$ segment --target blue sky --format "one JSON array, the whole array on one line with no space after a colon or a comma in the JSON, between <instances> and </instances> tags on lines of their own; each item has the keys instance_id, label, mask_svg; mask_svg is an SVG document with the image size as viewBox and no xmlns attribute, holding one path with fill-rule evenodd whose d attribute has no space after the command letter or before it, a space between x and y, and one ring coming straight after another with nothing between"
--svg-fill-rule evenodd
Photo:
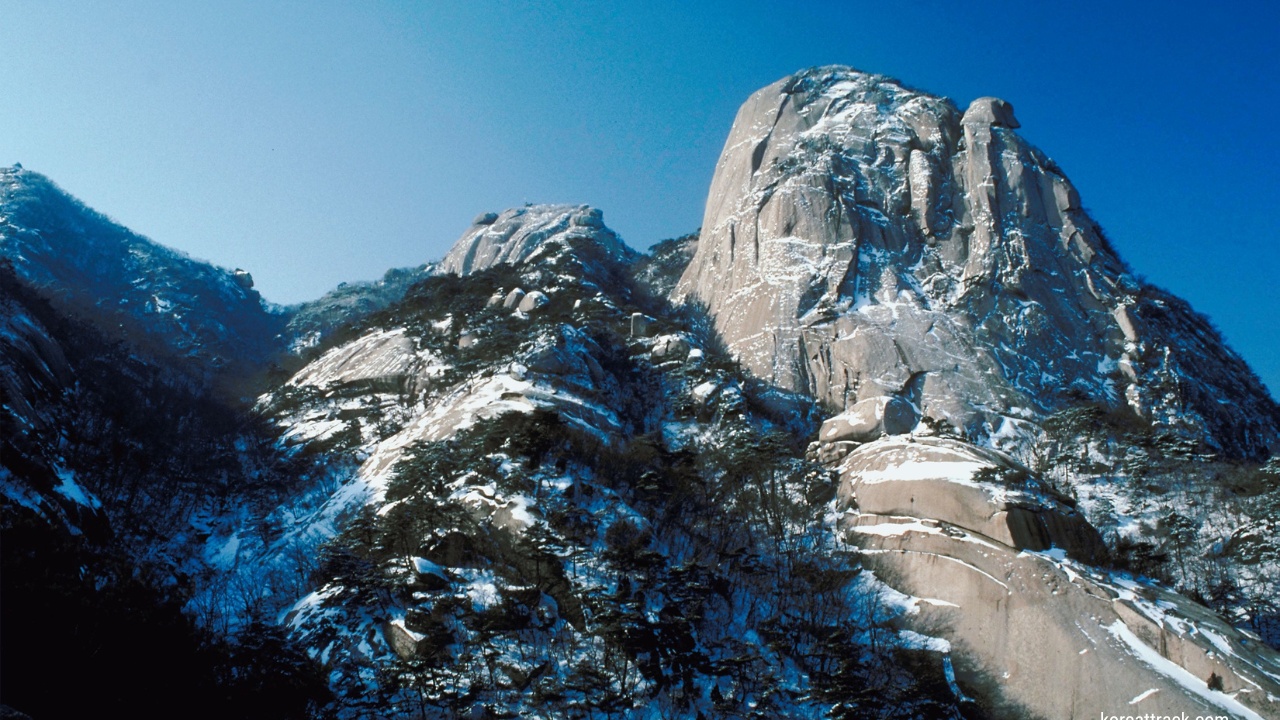
<instances>
[{"instance_id":1,"label":"blue sky","mask_svg":"<svg viewBox=\"0 0 1280 720\"><path fill-rule=\"evenodd\" d=\"M134 230L207 260L252 271L267 299L289 303L317 296L340 281L376 278L387 268L437 259L477 213L529 202L585 202L604 209L606 221L638 248L698 227L711 172L737 107L752 91L805 66L839 63L886 74L964 105L975 96L997 95L1014 103L1024 136L1055 158L1077 185L1087 206L1137 272L1181 295L1212 318L1273 389L1280 388L1280 246L1280 137L1274 125L1280 114L1280 10L1272 2L1150 3L945 2L938 0L791 4L758 2L532 3L482 2L48 2L0 0L0 164L23 163Z\"/></svg>"}]
</instances>

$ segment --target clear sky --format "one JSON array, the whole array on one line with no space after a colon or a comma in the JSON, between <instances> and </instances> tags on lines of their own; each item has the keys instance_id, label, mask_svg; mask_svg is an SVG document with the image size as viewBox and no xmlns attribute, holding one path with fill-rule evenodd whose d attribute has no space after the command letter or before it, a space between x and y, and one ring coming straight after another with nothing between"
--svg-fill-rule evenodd
<instances>
[{"instance_id":1,"label":"clear sky","mask_svg":"<svg viewBox=\"0 0 1280 720\"><path fill-rule=\"evenodd\" d=\"M959 2L939 0L785 3L735 2L229 2L0 0L0 164L22 163L139 233L225 266L249 269L267 299L284 303L314 298L341 281L376 278L384 269L438 259L476 214L530 202L592 203L633 247L696 229L714 164L738 105L754 90L805 66L840 63L891 75L965 106L974 96L997 95L1014 103L1024 136L1056 159L1133 268L1208 313L1275 392L1280 386L1280 153L1280 4L1272 2Z\"/></svg>"}]
</instances>

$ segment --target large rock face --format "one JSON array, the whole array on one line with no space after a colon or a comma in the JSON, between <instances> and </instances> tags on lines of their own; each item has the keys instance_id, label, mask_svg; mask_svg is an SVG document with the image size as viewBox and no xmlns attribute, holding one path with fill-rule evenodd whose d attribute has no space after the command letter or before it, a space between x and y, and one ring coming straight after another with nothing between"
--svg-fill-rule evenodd
<instances>
[{"instance_id":1,"label":"large rock face","mask_svg":"<svg viewBox=\"0 0 1280 720\"><path fill-rule=\"evenodd\" d=\"M912 402L924 416L945 420L979 437L997 430L1001 416L1046 412L1083 400L1115 407L1126 403L1147 419L1168 424L1231 454L1263 456L1280 429L1280 412L1254 374L1224 343L1208 322L1176 299L1133 278L1082 206L1076 190L1053 161L1020 137L1011 104L995 98L979 98L963 114L951 101L909 89L894 80L837 66L804 71L752 94L739 112L714 175L697 252L672 295L705 303L730 349L758 376L790 389L808 391L837 410L872 397L898 395Z\"/></svg>"},{"instance_id":2,"label":"large rock face","mask_svg":"<svg viewBox=\"0 0 1280 720\"><path fill-rule=\"evenodd\" d=\"M1007 456L952 439L888 437L857 447L840 462L839 503L845 510L839 524L875 572L897 589L918 599L910 621L919 631L943 636L960 660L961 680L985 673L998 681L1006 715L1051 718L1091 718L1133 708L1132 714L1228 714L1243 718L1280 717L1280 655L1188 599L1159 587L1092 565L1106 554L1099 536L1080 514L1057 498Z\"/></svg>"},{"instance_id":3,"label":"large rock face","mask_svg":"<svg viewBox=\"0 0 1280 720\"><path fill-rule=\"evenodd\" d=\"M973 531L1017 550L1045 551L1055 547L1080 560L1093 563L1104 559L1107 552L1099 534L1080 514L1056 498L1026 472L1000 453L951 439L926 437L918 438L888 438L858 447L839 464L843 475L842 494L855 501L862 513L876 516L922 518Z\"/></svg>"}]
</instances>

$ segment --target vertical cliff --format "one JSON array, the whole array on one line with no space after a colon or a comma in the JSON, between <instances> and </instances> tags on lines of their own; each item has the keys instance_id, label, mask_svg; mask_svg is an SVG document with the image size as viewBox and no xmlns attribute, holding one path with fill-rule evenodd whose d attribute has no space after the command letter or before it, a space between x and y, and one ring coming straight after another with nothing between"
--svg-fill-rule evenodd
<instances>
[{"instance_id":1,"label":"vertical cliff","mask_svg":"<svg viewBox=\"0 0 1280 720\"><path fill-rule=\"evenodd\" d=\"M1230 455L1263 456L1280 429L1280 411L1249 367L1225 345L1209 322L1178 300L1132 276L1083 207L1076 189L1052 160L1021 137L1011 104L995 98L979 98L963 113L949 100L915 91L892 79L840 67L823 67L786 78L753 94L740 109L711 183L699 248L672 296L705 302L728 346L754 374L788 388L809 392L836 410L876 396L901 396L919 413L980 436L999 431L1002 416L1031 417L1083 402L1122 407Z\"/></svg>"}]
</instances>

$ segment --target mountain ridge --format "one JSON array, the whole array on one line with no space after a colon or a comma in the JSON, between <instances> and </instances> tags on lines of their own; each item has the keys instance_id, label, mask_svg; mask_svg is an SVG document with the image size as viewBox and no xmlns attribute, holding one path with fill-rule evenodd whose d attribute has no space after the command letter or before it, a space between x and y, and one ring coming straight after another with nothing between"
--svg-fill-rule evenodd
<instances>
[{"instance_id":1,"label":"mountain ridge","mask_svg":"<svg viewBox=\"0 0 1280 720\"><path fill-rule=\"evenodd\" d=\"M191 373L209 383L230 375L246 375L272 360L282 349L283 318L276 308L268 305L252 287L252 277L245 271L220 268L141 237L82 204L44 176L20 167L0 169L0 254L9 259L19 275L66 311L89 318L108 334L124 337L138 350L169 355L188 364Z\"/></svg>"},{"instance_id":2,"label":"mountain ridge","mask_svg":"<svg viewBox=\"0 0 1280 720\"><path fill-rule=\"evenodd\" d=\"M327 678L326 716L448 716L465 712L719 716L1092 717L1099 704L1166 713L1189 709L1277 717L1280 571L1279 472L1255 462L1273 437L1256 379L1200 315L1131 275L1051 160L1016 137L1012 106L990 97L961 110L885 77L825 66L782 79L748 99L724 149L702 231L635 253L586 205L528 205L477 217L441 261L386 274L273 316L270 339L222 305L205 317L226 350L188 358L201 336L178 324L156 332L175 351L116 363L127 343L93 355L94 342L137 342L95 312L86 316L105 339L85 338L69 364L57 358L76 333L22 321L24 300L0 331L6 422L22 430L3 456L0 519L7 531L41 519L102 524L121 532L121 551L150 569L206 630L244 645L264 626L289 656ZM232 289L251 320L271 311L228 270L189 267L154 248L162 263L133 268L129 233L64 200L47 204L54 217L27 225L11 221L14 191L0 205L3 250L26 262L49 228L108 255L114 276L147 280L147 267L186 269L155 287L189 304L203 285ZM178 360L230 376L255 370L254 351L277 360L253 403L215 397ZM30 270L15 275L13 295L60 288ZM139 289L130 279L96 300L117 303ZM299 696L291 716L316 716L318 696ZM1241 409L1212 411L1220 398L1240 398ZM99 244L75 224L105 232ZM85 312L65 299L55 312Z\"/></svg>"}]
</instances>

